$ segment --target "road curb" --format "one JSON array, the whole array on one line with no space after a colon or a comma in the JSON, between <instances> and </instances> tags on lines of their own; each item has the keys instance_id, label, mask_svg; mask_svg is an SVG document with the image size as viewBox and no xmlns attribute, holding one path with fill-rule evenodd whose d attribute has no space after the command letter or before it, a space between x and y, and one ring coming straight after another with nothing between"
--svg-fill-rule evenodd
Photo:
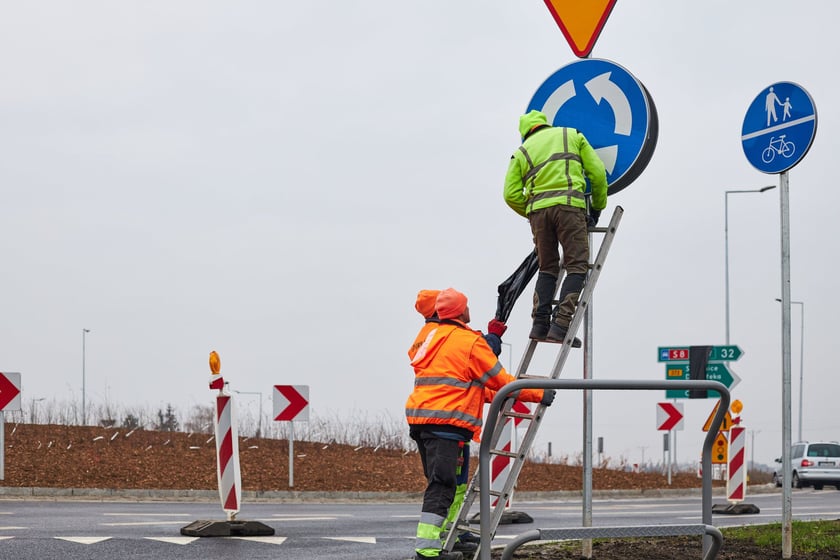
<instances>
[{"instance_id":1,"label":"road curb","mask_svg":"<svg viewBox=\"0 0 840 560\"><path fill-rule=\"evenodd\" d=\"M168 501L215 502L219 500L218 492L213 490L166 490L71 488L22 487L0 487L0 499L82 500L95 501ZM401 503L422 501L423 493L373 492L267 491L242 491L242 503L293 503L298 502L319 503L368 502ZM656 489L596 490L592 492L593 498L644 498L690 496L701 496L701 488L683 489ZM582 498L582 491L558 491L554 492L516 492L515 500L527 502L575 500ZM749 486L747 494L760 494L780 492L774 485ZM713 496L725 496L725 488L713 488Z\"/></svg>"}]
</instances>

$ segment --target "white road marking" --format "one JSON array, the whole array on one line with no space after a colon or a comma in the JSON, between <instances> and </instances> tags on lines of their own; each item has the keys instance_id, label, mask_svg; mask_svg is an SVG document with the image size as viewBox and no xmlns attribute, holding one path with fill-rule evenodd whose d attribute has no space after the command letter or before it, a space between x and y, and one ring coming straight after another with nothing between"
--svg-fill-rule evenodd
<instances>
[{"instance_id":1,"label":"white road marking","mask_svg":"<svg viewBox=\"0 0 840 560\"><path fill-rule=\"evenodd\" d=\"M368 544L376 544L376 537L324 537L324 538L332 540L347 541Z\"/></svg>"},{"instance_id":2,"label":"white road marking","mask_svg":"<svg viewBox=\"0 0 840 560\"><path fill-rule=\"evenodd\" d=\"M123 513L115 512L113 513L104 513L101 515L109 515L113 517L123 516L126 517L190 517L190 513Z\"/></svg>"},{"instance_id":3,"label":"white road marking","mask_svg":"<svg viewBox=\"0 0 840 560\"><path fill-rule=\"evenodd\" d=\"M54 537L55 539L68 541L80 544L85 544L87 545L94 544L108 540L112 537L83 537Z\"/></svg>"},{"instance_id":4,"label":"white road marking","mask_svg":"<svg viewBox=\"0 0 840 560\"><path fill-rule=\"evenodd\" d=\"M229 537L232 538L242 540L257 542L268 544L280 545L284 543L287 539L287 537L256 536L250 537L237 536L235 537Z\"/></svg>"},{"instance_id":5,"label":"white road marking","mask_svg":"<svg viewBox=\"0 0 840 560\"><path fill-rule=\"evenodd\" d=\"M183 525L185 521L138 521L136 522L120 522L100 523L100 525L105 526L113 527L122 526L139 526L162 525Z\"/></svg>"},{"instance_id":6,"label":"white road marking","mask_svg":"<svg viewBox=\"0 0 840 560\"><path fill-rule=\"evenodd\" d=\"M171 544L184 545L190 544L194 541L199 539L199 537L144 537L145 539L157 541Z\"/></svg>"}]
</instances>

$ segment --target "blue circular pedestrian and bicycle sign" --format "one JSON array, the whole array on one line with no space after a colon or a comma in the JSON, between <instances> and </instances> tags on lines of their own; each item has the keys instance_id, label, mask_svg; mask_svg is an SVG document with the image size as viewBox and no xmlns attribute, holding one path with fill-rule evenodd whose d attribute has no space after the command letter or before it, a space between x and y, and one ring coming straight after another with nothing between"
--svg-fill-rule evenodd
<instances>
[{"instance_id":1,"label":"blue circular pedestrian and bicycle sign","mask_svg":"<svg viewBox=\"0 0 840 560\"><path fill-rule=\"evenodd\" d=\"M645 87L624 68L610 61L598 59L581 59L559 69L543 82L531 99L526 111L538 110L546 114L549 124L575 128L582 132L604 162L607 172L608 192L610 196L626 187L639 176L651 159L658 138L658 117L654 103Z\"/></svg>"},{"instance_id":2,"label":"blue circular pedestrian and bicycle sign","mask_svg":"<svg viewBox=\"0 0 840 560\"><path fill-rule=\"evenodd\" d=\"M741 137L743 150L750 164L761 172L772 174L782 173L793 167L805 156L811 145L815 136L817 125L817 118L815 105L809 93L797 84L790 82L778 82L762 90L749 106L743 122Z\"/></svg>"}]
</instances>

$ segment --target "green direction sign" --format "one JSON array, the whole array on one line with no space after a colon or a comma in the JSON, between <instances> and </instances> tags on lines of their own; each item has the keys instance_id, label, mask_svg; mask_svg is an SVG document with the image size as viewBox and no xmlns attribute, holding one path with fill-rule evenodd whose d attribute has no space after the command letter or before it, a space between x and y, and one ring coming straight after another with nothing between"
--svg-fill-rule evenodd
<instances>
[{"instance_id":1,"label":"green direction sign","mask_svg":"<svg viewBox=\"0 0 840 560\"><path fill-rule=\"evenodd\" d=\"M720 382L728 388L732 388L740 382L740 378L733 372L729 368L726 363L708 363L706 369L706 379ZM688 363L680 363L678 364L667 364L666 371L666 380L686 380L690 379L690 368ZM688 398L688 390L666 390L666 398ZM713 393L712 397L717 398L717 395Z\"/></svg>"},{"instance_id":2,"label":"green direction sign","mask_svg":"<svg viewBox=\"0 0 840 560\"><path fill-rule=\"evenodd\" d=\"M725 345L723 346L714 346L711 351L709 358L710 361L737 361L744 352L736 345Z\"/></svg>"},{"instance_id":3,"label":"green direction sign","mask_svg":"<svg viewBox=\"0 0 840 560\"><path fill-rule=\"evenodd\" d=\"M675 347L658 347L658 362L664 362L679 363L683 362L687 363L689 360L689 346L677 346ZM737 361L744 352L736 345L723 345L721 346L713 346L709 357L709 361Z\"/></svg>"}]
</instances>

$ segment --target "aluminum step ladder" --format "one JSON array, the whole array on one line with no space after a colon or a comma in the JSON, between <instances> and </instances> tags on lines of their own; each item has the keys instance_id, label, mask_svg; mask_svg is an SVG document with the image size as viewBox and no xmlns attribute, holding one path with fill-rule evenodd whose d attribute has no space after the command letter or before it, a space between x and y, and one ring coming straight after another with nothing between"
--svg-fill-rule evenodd
<instances>
[{"instance_id":1,"label":"aluminum step ladder","mask_svg":"<svg viewBox=\"0 0 840 560\"><path fill-rule=\"evenodd\" d=\"M493 507L491 526L494 535L508 503L547 407L536 403L532 413L517 412L511 409L513 402L508 400L499 414L505 419L497 423L497 428L491 436L491 456L505 456L513 460L501 490L488 489L490 495L497 499ZM538 344L557 344L543 341L530 340L517 369L515 377L523 379L532 378L558 378L561 373L572 348L571 344L582 322L624 211L619 205L614 211L608 226L600 228L590 228L590 232L604 234L595 259L590 265L590 270L579 299L577 309L572 319L565 339L560 346L560 350L549 375L532 375L527 372ZM479 474L477 469L466 492L463 504L453 525L448 530L447 537L443 549L451 552L458 534L467 532L478 535L481 530L471 527L467 518L472 507L481 490L479 486ZM521 420L529 422L525 433L516 449L506 450L497 447L502 432L506 423ZM479 549L475 553L475 559L479 556ZM561 283L558 277L558 290Z\"/></svg>"}]
</instances>

